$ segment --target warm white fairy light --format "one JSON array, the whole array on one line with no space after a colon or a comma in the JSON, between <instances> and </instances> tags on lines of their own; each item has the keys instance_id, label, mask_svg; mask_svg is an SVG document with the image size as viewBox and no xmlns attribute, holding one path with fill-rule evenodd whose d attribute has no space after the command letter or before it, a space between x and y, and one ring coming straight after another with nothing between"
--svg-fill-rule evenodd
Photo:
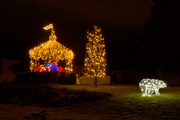
<instances>
[{"instance_id":1,"label":"warm white fairy light","mask_svg":"<svg viewBox=\"0 0 180 120\"><path fill-rule=\"evenodd\" d=\"M166 83L165 82L161 80L155 79L144 78L139 84L139 86L142 92L143 96L150 96L155 92L156 95L160 95L159 90L161 88L162 88L166 87Z\"/></svg>"},{"instance_id":2,"label":"warm white fairy light","mask_svg":"<svg viewBox=\"0 0 180 120\"><path fill-rule=\"evenodd\" d=\"M103 78L105 77L106 73L106 57L105 42L101 32L101 28L100 28L95 25L91 31L87 31L87 37L88 41L86 45L86 54L84 62L85 74L86 76L91 77L94 81L94 86L97 86L98 82L98 79Z\"/></svg>"},{"instance_id":3,"label":"warm white fairy light","mask_svg":"<svg viewBox=\"0 0 180 120\"><path fill-rule=\"evenodd\" d=\"M51 34L48 41L44 43L39 46L32 48L34 49L29 50L29 55L31 59L30 64L30 70L32 71L37 68L36 67L40 65L40 60L44 60L46 62L44 63L50 62L54 62L58 63L60 59L61 60L65 60L66 62L66 64L65 69L66 73L71 73L73 70L73 66L72 61L74 57L73 51L67 48L63 45L56 41L57 37L56 38L55 32L53 28L53 24L50 24L42 28L46 30L52 29L51 30Z\"/></svg>"}]
</instances>

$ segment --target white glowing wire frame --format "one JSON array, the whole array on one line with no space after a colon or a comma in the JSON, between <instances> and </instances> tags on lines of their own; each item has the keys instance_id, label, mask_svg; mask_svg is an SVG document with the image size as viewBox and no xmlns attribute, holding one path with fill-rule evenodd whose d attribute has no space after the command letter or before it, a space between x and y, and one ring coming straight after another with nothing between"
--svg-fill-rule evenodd
<instances>
[{"instance_id":1,"label":"white glowing wire frame","mask_svg":"<svg viewBox=\"0 0 180 120\"><path fill-rule=\"evenodd\" d=\"M142 92L143 96L150 96L155 92L156 95L160 95L159 90L161 88L162 88L166 87L166 83L165 82L161 80L155 79L144 78L139 84L139 86Z\"/></svg>"}]
</instances>

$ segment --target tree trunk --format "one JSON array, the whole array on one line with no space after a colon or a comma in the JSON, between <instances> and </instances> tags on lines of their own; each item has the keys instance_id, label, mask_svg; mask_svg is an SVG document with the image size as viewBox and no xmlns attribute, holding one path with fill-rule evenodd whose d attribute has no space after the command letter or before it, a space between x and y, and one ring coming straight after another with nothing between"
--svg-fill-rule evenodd
<instances>
[{"instance_id":1,"label":"tree trunk","mask_svg":"<svg viewBox=\"0 0 180 120\"><path fill-rule=\"evenodd\" d=\"M96 76L94 79L94 87L98 87L98 80Z\"/></svg>"}]
</instances>

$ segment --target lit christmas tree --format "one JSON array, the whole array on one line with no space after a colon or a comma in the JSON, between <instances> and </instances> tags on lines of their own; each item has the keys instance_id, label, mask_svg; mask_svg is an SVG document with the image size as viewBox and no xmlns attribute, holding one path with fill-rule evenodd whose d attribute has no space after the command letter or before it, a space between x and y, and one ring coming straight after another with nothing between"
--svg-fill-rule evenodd
<instances>
[{"instance_id":1,"label":"lit christmas tree","mask_svg":"<svg viewBox=\"0 0 180 120\"><path fill-rule=\"evenodd\" d=\"M87 37L88 41L86 45L86 54L84 64L85 71L85 75L92 78L94 82L94 86L98 86L98 80L105 77L106 73L106 59L105 42L101 32L101 28L99 28L95 25L91 31L87 31Z\"/></svg>"}]
</instances>

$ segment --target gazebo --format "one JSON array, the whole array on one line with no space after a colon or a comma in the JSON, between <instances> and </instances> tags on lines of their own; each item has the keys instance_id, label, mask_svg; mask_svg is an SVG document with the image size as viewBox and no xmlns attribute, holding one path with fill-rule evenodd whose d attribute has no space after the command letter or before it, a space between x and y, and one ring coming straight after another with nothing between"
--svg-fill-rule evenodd
<instances>
[{"instance_id":1,"label":"gazebo","mask_svg":"<svg viewBox=\"0 0 180 120\"><path fill-rule=\"evenodd\" d=\"M59 63L60 60L65 60L65 72L67 73L71 73L73 70L73 66L72 61L74 57L73 51L68 48L65 46L56 41L57 37L56 38L55 32L53 28L53 24L50 24L46 26L42 29L48 30L51 29L51 35L49 36L49 40L47 42L43 43L40 45L29 50L30 64L30 71L32 72L39 66L42 61L45 63L50 62L54 62Z\"/></svg>"}]
</instances>

